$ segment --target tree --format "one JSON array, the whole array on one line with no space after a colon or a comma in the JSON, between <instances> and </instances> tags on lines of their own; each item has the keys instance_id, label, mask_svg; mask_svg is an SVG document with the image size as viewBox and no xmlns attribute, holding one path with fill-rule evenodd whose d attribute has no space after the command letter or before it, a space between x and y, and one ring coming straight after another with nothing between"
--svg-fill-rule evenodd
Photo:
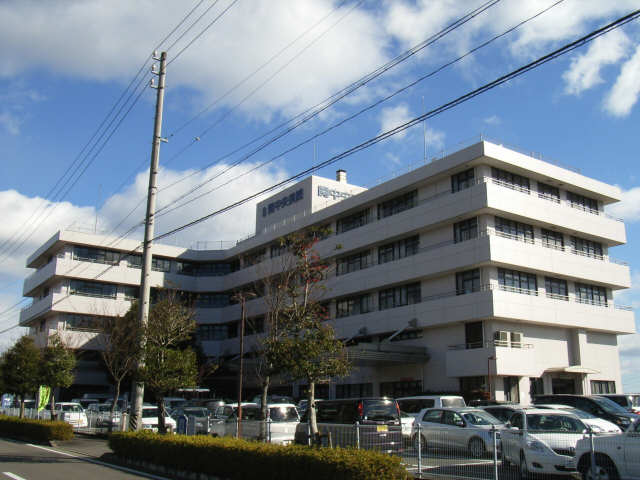
<instances>
[{"instance_id":1,"label":"tree","mask_svg":"<svg viewBox=\"0 0 640 480\"><path fill-rule=\"evenodd\" d=\"M183 346L190 338L195 328L194 311L181 300L177 292L169 291L150 309L148 324L144 332L144 365L137 373L146 386L154 395L158 409L158 428L160 433L166 433L164 396L168 393L182 387L195 387L198 373L195 353L191 348Z\"/></svg>"},{"instance_id":2,"label":"tree","mask_svg":"<svg viewBox=\"0 0 640 480\"><path fill-rule=\"evenodd\" d=\"M106 367L115 384L115 391L114 400L111 406L109 428L111 431L117 403L120 395L122 381L129 375L133 373L141 352L140 345L140 330L137 319L138 311L138 304L134 302L127 313L123 316L109 317L105 319L103 333L101 337L102 357Z\"/></svg>"},{"instance_id":3,"label":"tree","mask_svg":"<svg viewBox=\"0 0 640 480\"><path fill-rule=\"evenodd\" d=\"M48 345L42 350L42 361L40 375L42 384L51 387L50 402L51 419L55 419L55 401L54 388L68 388L73 383L74 377L74 371L76 364L76 358L74 352L66 346L57 333L48 338Z\"/></svg>"},{"instance_id":4,"label":"tree","mask_svg":"<svg viewBox=\"0 0 640 480\"><path fill-rule=\"evenodd\" d=\"M26 394L32 394L39 389L41 369L40 371L42 356L41 351L35 344L31 337L24 335L4 354L1 370L5 387L9 393L12 393L20 397L20 418L24 418L24 402Z\"/></svg>"},{"instance_id":5,"label":"tree","mask_svg":"<svg viewBox=\"0 0 640 480\"><path fill-rule=\"evenodd\" d=\"M308 419L312 435L316 437L318 433L315 410L315 383L334 377L347 375L351 367L346 355L344 344L336 338L334 329L323 321L327 318L326 309L321 305L320 300L325 287L323 283L327 272L327 264L320 259L313 249L319 235L314 234L294 234L287 238L290 250L295 259L294 274L283 288L286 289L287 303L281 310L278 321L279 334L276 340L266 339L267 353L274 365L278 365L291 380L306 380L308 384Z\"/></svg>"}]
</instances>

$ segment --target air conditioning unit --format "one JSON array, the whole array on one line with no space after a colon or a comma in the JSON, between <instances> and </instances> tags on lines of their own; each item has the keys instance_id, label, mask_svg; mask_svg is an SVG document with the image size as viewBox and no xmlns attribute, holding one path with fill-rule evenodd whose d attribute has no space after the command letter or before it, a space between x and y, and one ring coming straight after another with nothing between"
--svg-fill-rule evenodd
<instances>
[{"instance_id":1,"label":"air conditioning unit","mask_svg":"<svg viewBox=\"0 0 640 480\"><path fill-rule=\"evenodd\" d=\"M510 344L511 348L522 348L523 344L523 333L521 332L510 332Z\"/></svg>"},{"instance_id":2,"label":"air conditioning unit","mask_svg":"<svg viewBox=\"0 0 640 480\"><path fill-rule=\"evenodd\" d=\"M494 333L494 345L498 346L502 346L506 347L509 346L509 332L507 331L497 331L495 332Z\"/></svg>"}]
</instances>

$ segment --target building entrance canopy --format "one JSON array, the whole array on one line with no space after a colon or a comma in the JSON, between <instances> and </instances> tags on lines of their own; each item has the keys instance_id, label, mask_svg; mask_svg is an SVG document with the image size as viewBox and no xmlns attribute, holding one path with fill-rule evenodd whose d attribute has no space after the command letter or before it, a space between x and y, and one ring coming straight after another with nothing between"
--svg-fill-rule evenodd
<instances>
[{"instance_id":1,"label":"building entrance canopy","mask_svg":"<svg viewBox=\"0 0 640 480\"><path fill-rule=\"evenodd\" d=\"M412 364L423 363L427 362L430 358L426 348L417 346L405 346L382 342L382 343L361 343L346 348L348 358L356 365L365 366L380 366L402 364L408 363Z\"/></svg>"}]
</instances>

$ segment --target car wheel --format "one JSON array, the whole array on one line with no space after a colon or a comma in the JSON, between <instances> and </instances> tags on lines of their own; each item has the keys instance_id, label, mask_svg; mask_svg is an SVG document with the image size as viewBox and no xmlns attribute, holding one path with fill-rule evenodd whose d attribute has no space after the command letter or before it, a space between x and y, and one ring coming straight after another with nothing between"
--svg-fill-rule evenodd
<instances>
[{"instance_id":1,"label":"car wheel","mask_svg":"<svg viewBox=\"0 0 640 480\"><path fill-rule=\"evenodd\" d=\"M520 457L520 462L519 466L520 476L522 479L526 479L530 478L530 474L526 460L526 458L523 452L521 452Z\"/></svg>"},{"instance_id":2,"label":"car wheel","mask_svg":"<svg viewBox=\"0 0 640 480\"><path fill-rule=\"evenodd\" d=\"M421 433L419 437L418 436L417 433L414 437L414 447L417 451L419 447L418 437L419 438L420 438L420 445L422 452L426 451L427 447L426 439L425 438Z\"/></svg>"},{"instance_id":3,"label":"car wheel","mask_svg":"<svg viewBox=\"0 0 640 480\"><path fill-rule=\"evenodd\" d=\"M586 468L581 472L584 480L619 480L619 475L617 469L611 460L607 457L601 456L596 454L596 461L595 472L593 469L590 461L586 464Z\"/></svg>"},{"instance_id":4,"label":"car wheel","mask_svg":"<svg viewBox=\"0 0 640 480\"><path fill-rule=\"evenodd\" d=\"M483 457L486 453L486 449L484 443L480 438L474 437L469 441L468 448L472 457L475 458L479 458Z\"/></svg>"}]
</instances>

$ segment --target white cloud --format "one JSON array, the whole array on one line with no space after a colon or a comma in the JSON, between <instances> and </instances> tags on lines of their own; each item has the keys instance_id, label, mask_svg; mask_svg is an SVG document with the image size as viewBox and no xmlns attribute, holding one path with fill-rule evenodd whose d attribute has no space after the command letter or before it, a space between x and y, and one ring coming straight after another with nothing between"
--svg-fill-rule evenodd
<instances>
[{"instance_id":1,"label":"white cloud","mask_svg":"<svg viewBox=\"0 0 640 480\"><path fill-rule=\"evenodd\" d=\"M607 212L616 217L624 219L627 222L634 222L640 220L640 187L634 187L628 190L622 190L621 201L606 207Z\"/></svg>"},{"instance_id":2,"label":"white cloud","mask_svg":"<svg viewBox=\"0 0 640 480\"><path fill-rule=\"evenodd\" d=\"M437 130L427 127L426 132L427 146L430 151L436 150L441 150L444 148L445 132Z\"/></svg>"},{"instance_id":3,"label":"white cloud","mask_svg":"<svg viewBox=\"0 0 640 480\"><path fill-rule=\"evenodd\" d=\"M499 125L502 123L500 117L494 114L490 116L483 119L483 122L489 125Z\"/></svg>"},{"instance_id":4,"label":"white cloud","mask_svg":"<svg viewBox=\"0 0 640 480\"><path fill-rule=\"evenodd\" d=\"M604 107L607 112L615 116L622 117L629 114L633 106L637 101L640 94L640 46L638 46L634 54L628 61L623 64L620 74L617 79L611 90L605 99Z\"/></svg>"},{"instance_id":5,"label":"white cloud","mask_svg":"<svg viewBox=\"0 0 640 480\"><path fill-rule=\"evenodd\" d=\"M20 132L20 128L22 121L18 116L6 110L0 113L0 126L4 128L9 134L14 135L18 135Z\"/></svg>"},{"instance_id":6,"label":"white cloud","mask_svg":"<svg viewBox=\"0 0 640 480\"><path fill-rule=\"evenodd\" d=\"M383 108L379 116L380 128L379 134L390 130L411 120L413 117L407 105L403 103L393 107ZM391 137L393 140L398 141L404 139L407 134L407 130L404 130Z\"/></svg>"},{"instance_id":7,"label":"white cloud","mask_svg":"<svg viewBox=\"0 0 640 480\"><path fill-rule=\"evenodd\" d=\"M606 65L617 63L626 53L631 42L625 33L619 30L615 30L603 36L599 37L593 41L585 53L572 59L569 69L563 73L563 77L565 84L565 91L567 94L578 95L584 91L604 81L600 75L600 70Z\"/></svg>"}]
</instances>

